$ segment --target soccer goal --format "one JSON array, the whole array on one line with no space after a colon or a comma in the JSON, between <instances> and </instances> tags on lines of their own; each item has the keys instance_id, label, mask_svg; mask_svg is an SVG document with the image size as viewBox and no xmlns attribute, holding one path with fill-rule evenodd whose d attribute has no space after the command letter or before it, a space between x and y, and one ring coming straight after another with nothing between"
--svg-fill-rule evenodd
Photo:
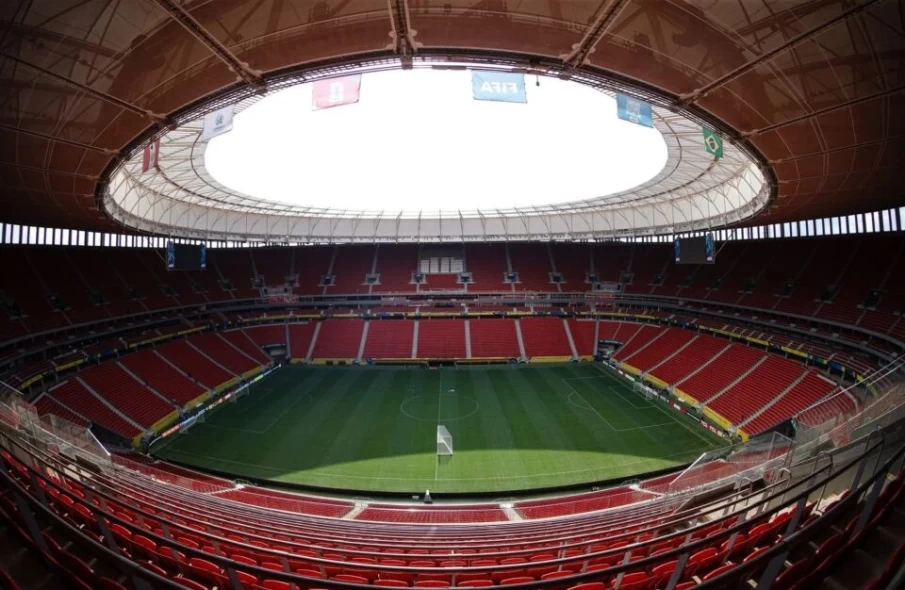
<instances>
[{"instance_id":1,"label":"soccer goal","mask_svg":"<svg viewBox=\"0 0 905 590\"><path fill-rule=\"evenodd\" d=\"M438 461L444 458L450 458L453 454L453 439L447 428L442 425L437 425L437 451Z\"/></svg>"},{"instance_id":2,"label":"soccer goal","mask_svg":"<svg viewBox=\"0 0 905 590\"><path fill-rule=\"evenodd\" d=\"M651 400L657 399L659 397L657 391L641 382L634 382L633 387L633 391L644 396L646 399Z\"/></svg>"}]
</instances>

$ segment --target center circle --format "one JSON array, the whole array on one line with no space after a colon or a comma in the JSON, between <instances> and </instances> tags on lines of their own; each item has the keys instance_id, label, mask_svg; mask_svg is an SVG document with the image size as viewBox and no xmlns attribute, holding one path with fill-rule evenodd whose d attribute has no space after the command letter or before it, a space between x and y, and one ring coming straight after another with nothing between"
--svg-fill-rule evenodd
<instances>
[{"instance_id":1,"label":"center circle","mask_svg":"<svg viewBox=\"0 0 905 590\"><path fill-rule=\"evenodd\" d=\"M431 411L425 411L423 405L413 402L424 399L437 400L438 396L428 394L409 397L400 404L400 412L412 419L421 421L438 422L437 405L432 403L429 407ZM479 403L472 397L447 394L439 394L439 399L441 406L445 400L457 401L458 415L451 416L443 411L439 417L441 422L449 422L461 420L477 413L479 409ZM462 405L464 399L471 403Z\"/></svg>"}]
</instances>

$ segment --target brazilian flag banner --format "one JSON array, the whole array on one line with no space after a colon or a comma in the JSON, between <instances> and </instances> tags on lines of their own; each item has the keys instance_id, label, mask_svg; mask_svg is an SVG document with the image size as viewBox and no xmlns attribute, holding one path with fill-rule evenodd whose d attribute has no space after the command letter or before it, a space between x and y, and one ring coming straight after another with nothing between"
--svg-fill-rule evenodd
<instances>
[{"instance_id":1,"label":"brazilian flag banner","mask_svg":"<svg viewBox=\"0 0 905 590\"><path fill-rule=\"evenodd\" d=\"M705 150L717 158L723 158L723 143L721 138L717 133L705 127L702 130L704 138Z\"/></svg>"}]
</instances>

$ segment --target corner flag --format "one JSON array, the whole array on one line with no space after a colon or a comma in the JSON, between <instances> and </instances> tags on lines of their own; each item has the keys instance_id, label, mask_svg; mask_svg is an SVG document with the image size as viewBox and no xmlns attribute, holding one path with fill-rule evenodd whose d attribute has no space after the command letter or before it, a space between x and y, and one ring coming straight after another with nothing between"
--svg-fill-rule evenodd
<instances>
[{"instance_id":1,"label":"corner flag","mask_svg":"<svg viewBox=\"0 0 905 590\"><path fill-rule=\"evenodd\" d=\"M704 138L705 150L717 158L723 158L723 143L721 137L713 131L705 127L702 130Z\"/></svg>"}]
</instances>

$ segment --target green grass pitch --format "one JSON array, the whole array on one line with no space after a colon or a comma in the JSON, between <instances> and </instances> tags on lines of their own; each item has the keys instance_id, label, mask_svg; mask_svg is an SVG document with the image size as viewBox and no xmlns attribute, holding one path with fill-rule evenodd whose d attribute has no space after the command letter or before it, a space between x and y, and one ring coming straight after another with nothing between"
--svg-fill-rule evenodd
<instances>
[{"instance_id":1,"label":"green grass pitch","mask_svg":"<svg viewBox=\"0 0 905 590\"><path fill-rule=\"evenodd\" d=\"M629 479L643 473L690 463L704 451L724 445L724 441L658 402L651 402L631 389L630 383L601 367L588 363L576 364L444 368L434 370L406 367L332 367L284 366L253 386L251 392L235 403L222 404L186 433L173 436L154 451L157 456L207 469L274 481L350 490L402 492L503 492L616 479ZM437 460L436 425L445 425L453 436L454 456Z\"/></svg>"}]
</instances>

